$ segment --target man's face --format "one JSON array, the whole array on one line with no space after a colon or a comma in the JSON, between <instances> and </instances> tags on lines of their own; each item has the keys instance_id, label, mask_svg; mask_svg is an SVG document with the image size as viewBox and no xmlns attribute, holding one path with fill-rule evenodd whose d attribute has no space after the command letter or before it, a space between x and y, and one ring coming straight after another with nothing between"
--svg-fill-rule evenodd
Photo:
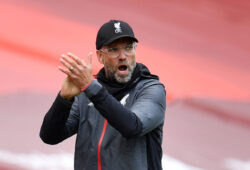
<instances>
[{"instance_id":1,"label":"man's face","mask_svg":"<svg viewBox=\"0 0 250 170\"><path fill-rule=\"evenodd\" d=\"M114 80L119 83L126 83L131 79L132 75L133 72L136 65L135 52L135 47L132 45L135 45L131 39L125 38L121 38L112 43L107 46L103 46L100 50L98 55L99 59L100 62L104 64L105 74L106 72L106 77L111 80Z\"/></svg>"}]
</instances>

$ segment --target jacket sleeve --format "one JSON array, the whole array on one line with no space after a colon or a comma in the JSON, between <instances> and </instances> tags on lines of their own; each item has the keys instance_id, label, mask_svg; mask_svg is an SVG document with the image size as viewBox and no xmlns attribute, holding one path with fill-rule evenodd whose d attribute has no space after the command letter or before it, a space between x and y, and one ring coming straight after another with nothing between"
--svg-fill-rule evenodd
<instances>
[{"instance_id":1,"label":"jacket sleeve","mask_svg":"<svg viewBox=\"0 0 250 170\"><path fill-rule=\"evenodd\" d=\"M140 135L143 135L151 131L160 125L164 123L165 112L166 108L166 93L163 85L159 84L155 84L150 86L149 86L140 92L136 100L131 109L131 111L135 113L142 123L142 130Z\"/></svg>"},{"instance_id":2,"label":"jacket sleeve","mask_svg":"<svg viewBox=\"0 0 250 170\"><path fill-rule=\"evenodd\" d=\"M113 96L109 94L105 88L103 88L95 79L85 91L86 96L93 102L95 106L103 116L107 119L109 123L121 133L124 137L129 138L138 136L143 135L149 132L158 126L163 123L166 105L166 95L164 87L159 83L143 89L138 95L136 100L131 109L128 109L122 106L119 101L116 100Z\"/></svg>"},{"instance_id":3,"label":"jacket sleeve","mask_svg":"<svg viewBox=\"0 0 250 170\"><path fill-rule=\"evenodd\" d=\"M71 136L76 133L78 127L79 119L79 113L78 108L79 110L78 103L78 99L79 98L75 97L74 102L68 101L64 99L63 99L59 93L54 102L49 110L46 114L43 121L40 131L40 137L45 143L50 144L56 144Z\"/></svg>"}]
</instances>

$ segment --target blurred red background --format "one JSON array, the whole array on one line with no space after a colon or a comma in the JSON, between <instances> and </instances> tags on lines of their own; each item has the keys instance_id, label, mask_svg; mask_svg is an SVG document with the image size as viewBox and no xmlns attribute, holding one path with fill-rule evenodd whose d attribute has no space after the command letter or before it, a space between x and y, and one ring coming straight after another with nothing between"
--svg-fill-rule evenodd
<instances>
[{"instance_id":1,"label":"blurred red background","mask_svg":"<svg viewBox=\"0 0 250 170\"><path fill-rule=\"evenodd\" d=\"M0 74L1 78L0 95L0 131L1 135L0 146L0 169L49 169L40 159L45 155L74 152L74 137L56 146L49 146L42 143L38 136L40 127L43 117L60 89L64 76L57 68L61 54L69 51L85 59L90 51L95 52L95 40L97 31L101 25L111 19L120 19L126 21L133 27L135 34L139 41L137 51L137 61L146 64L150 69L152 73L160 76L160 80L165 84L167 92L167 108L163 142L164 158L164 169L169 169L175 160L185 169L193 169L197 168L212 170L237 169L241 170L250 169L250 93L249 89L250 85L250 36L250 2L246 0L235 1L231 0L166 0L145 1L139 0L117 1L113 0L71 1L40 0L36 1L26 0L0 0ZM41 163L25 165L25 158L30 158L34 153L38 154ZM94 56L93 60L94 74L102 67ZM73 169L72 165L58 168ZM56 165L51 168L56 170ZM16 162L12 159L21 160Z\"/></svg>"}]
</instances>

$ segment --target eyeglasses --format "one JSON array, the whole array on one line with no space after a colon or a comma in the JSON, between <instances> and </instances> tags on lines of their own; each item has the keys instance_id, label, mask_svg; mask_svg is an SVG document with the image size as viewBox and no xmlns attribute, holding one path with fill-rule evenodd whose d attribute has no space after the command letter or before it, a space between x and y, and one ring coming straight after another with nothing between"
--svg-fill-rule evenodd
<instances>
[{"instance_id":1,"label":"eyeglasses","mask_svg":"<svg viewBox=\"0 0 250 170\"><path fill-rule=\"evenodd\" d=\"M135 54L135 50L137 45L135 44L137 43L134 43L130 44L120 48L117 47L112 47L98 50L105 53L107 53L110 58L117 58L120 54L120 49L121 49L124 54L128 56L131 55Z\"/></svg>"}]
</instances>

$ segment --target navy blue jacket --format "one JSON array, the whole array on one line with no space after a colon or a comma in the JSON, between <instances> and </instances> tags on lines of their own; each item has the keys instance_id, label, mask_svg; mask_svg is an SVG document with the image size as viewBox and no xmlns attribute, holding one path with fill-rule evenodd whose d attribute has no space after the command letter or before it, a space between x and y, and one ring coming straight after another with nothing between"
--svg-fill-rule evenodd
<instances>
[{"instance_id":1,"label":"navy blue jacket","mask_svg":"<svg viewBox=\"0 0 250 170\"><path fill-rule=\"evenodd\" d=\"M155 79L143 79L138 81L133 89L132 89L119 101L111 95L108 92L96 79L89 85L87 89L76 97L73 103L62 98L59 94L50 109L45 116L41 129L40 134L41 139L46 143L51 144L56 144L73 135L77 134L75 149L75 159L74 166L75 170L162 170L161 160L162 156L162 132L166 107L166 94L165 89L162 83Z\"/></svg>"}]
</instances>

